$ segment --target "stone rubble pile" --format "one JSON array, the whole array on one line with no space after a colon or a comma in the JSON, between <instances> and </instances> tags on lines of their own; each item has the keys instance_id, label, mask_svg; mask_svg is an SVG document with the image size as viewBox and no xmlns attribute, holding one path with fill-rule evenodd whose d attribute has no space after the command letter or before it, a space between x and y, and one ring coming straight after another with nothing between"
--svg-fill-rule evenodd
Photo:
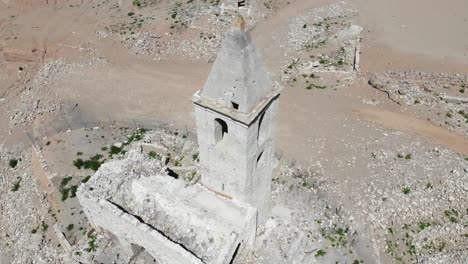
<instances>
[{"instance_id":1,"label":"stone rubble pile","mask_svg":"<svg viewBox=\"0 0 468 264\"><path fill-rule=\"evenodd\" d=\"M63 106L60 94L54 93L50 88L50 86L57 81L70 76L88 67L93 67L104 63L103 59L96 57L92 57L91 59L80 62L69 63L63 58L58 59L45 64L38 70L32 81L27 80L22 84L25 88L21 92L19 97L20 101L15 105L11 106L7 111L10 116L10 127L32 121L36 116L60 110Z\"/></svg>"},{"instance_id":2,"label":"stone rubble pile","mask_svg":"<svg viewBox=\"0 0 468 264\"><path fill-rule=\"evenodd\" d=\"M3 177L0 181L0 191L1 195L0 204L0 255L5 256L12 256L10 263L14 264L31 263L45 264L52 263L63 263L63 252L57 245L50 242L52 226L48 226L46 218L49 212L50 206L46 198L45 194L40 191L35 178L32 177L30 153L32 149L27 149L21 154L22 147L19 146L11 150L2 149L1 153L0 168L0 173ZM7 164L10 159L16 159L19 161L17 166L13 169ZM18 189L14 189L15 184L19 183Z\"/></svg>"}]
</instances>

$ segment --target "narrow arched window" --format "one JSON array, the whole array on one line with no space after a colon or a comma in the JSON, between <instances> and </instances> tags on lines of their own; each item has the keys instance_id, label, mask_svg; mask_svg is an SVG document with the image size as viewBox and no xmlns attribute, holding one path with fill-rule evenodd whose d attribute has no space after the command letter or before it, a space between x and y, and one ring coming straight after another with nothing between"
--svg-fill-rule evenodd
<instances>
[{"instance_id":1,"label":"narrow arched window","mask_svg":"<svg viewBox=\"0 0 468 264\"><path fill-rule=\"evenodd\" d=\"M215 132L214 130L215 142L217 143L223 139L224 137L228 132L228 128L227 124L224 120L217 118L213 121L215 121L214 128Z\"/></svg>"}]
</instances>

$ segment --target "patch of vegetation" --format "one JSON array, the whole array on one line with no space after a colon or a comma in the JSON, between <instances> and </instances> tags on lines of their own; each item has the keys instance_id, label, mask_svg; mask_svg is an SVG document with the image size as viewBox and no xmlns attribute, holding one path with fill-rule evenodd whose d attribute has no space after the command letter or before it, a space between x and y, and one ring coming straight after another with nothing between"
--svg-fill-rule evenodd
<instances>
[{"instance_id":1,"label":"patch of vegetation","mask_svg":"<svg viewBox=\"0 0 468 264\"><path fill-rule=\"evenodd\" d=\"M18 191L20 187L22 178L21 177L17 177L17 179L13 185L12 190L14 192Z\"/></svg>"},{"instance_id":2,"label":"patch of vegetation","mask_svg":"<svg viewBox=\"0 0 468 264\"><path fill-rule=\"evenodd\" d=\"M149 157L153 159L160 159L161 157L159 154L154 151L150 151L148 154Z\"/></svg>"},{"instance_id":3,"label":"patch of vegetation","mask_svg":"<svg viewBox=\"0 0 468 264\"><path fill-rule=\"evenodd\" d=\"M77 185L72 185L74 186L70 187L70 197L72 198L76 197L76 194L78 187Z\"/></svg>"},{"instance_id":4,"label":"patch of vegetation","mask_svg":"<svg viewBox=\"0 0 468 264\"><path fill-rule=\"evenodd\" d=\"M78 169L81 169L83 167L84 163L84 161L80 158L77 159L73 161L73 165Z\"/></svg>"},{"instance_id":5,"label":"patch of vegetation","mask_svg":"<svg viewBox=\"0 0 468 264\"><path fill-rule=\"evenodd\" d=\"M77 152L76 155L79 156L83 155L83 152Z\"/></svg>"},{"instance_id":6,"label":"patch of vegetation","mask_svg":"<svg viewBox=\"0 0 468 264\"><path fill-rule=\"evenodd\" d=\"M325 251L321 249L317 251L315 255L315 257L321 257L325 255L326 255L326 251Z\"/></svg>"},{"instance_id":7,"label":"patch of vegetation","mask_svg":"<svg viewBox=\"0 0 468 264\"><path fill-rule=\"evenodd\" d=\"M129 11L128 16L132 16L136 14L134 12L130 12Z\"/></svg>"},{"instance_id":8,"label":"patch of vegetation","mask_svg":"<svg viewBox=\"0 0 468 264\"><path fill-rule=\"evenodd\" d=\"M87 175L89 176L87 176L80 182L84 183L88 182L91 177L92 176Z\"/></svg>"},{"instance_id":9,"label":"patch of vegetation","mask_svg":"<svg viewBox=\"0 0 468 264\"><path fill-rule=\"evenodd\" d=\"M96 243L96 235L90 234L88 234L88 238L90 239L88 242L88 248L85 249L85 251L90 252L95 252L97 249L98 245Z\"/></svg>"},{"instance_id":10,"label":"patch of vegetation","mask_svg":"<svg viewBox=\"0 0 468 264\"><path fill-rule=\"evenodd\" d=\"M72 179L72 177L66 177L62 179L61 183L61 187L63 187L67 185Z\"/></svg>"},{"instance_id":11,"label":"patch of vegetation","mask_svg":"<svg viewBox=\"0 0 468 264\"><path fill-rule=\"evenodd\" d=\"M405 158L406 160L410 160L412 158L412 154L406 154Z\"/></svg>"},{"instance_id":12,"label":"patch of vegetation","mask_svg":"<svg viewBox=\"0 0 468 264\"><path fill-rule=\"evenodd\" d=\"M103 151L107 151L108 149L108 147L104 146L105 147L101 147L102 152Z\"/></svg>"},{"instance_id":13,"label":"patch of vegetation","mask_svg":"<svg viewBox=\"0 0 468 264\"><path fill-rule=\"evenodd\" d=\"M73 230L74 226L74 224L69 224L66 229L69 231Z\"/></svg>"},{"instance_id":14,"label":"patch of vegetation","mask_svg":"<svg viewBox=\"0 0 468 264\"><path fill-rule=\"evenodd\" d=\"M429 227L432 225L428 222L419 222L419 226L420 230L424 230L424 229Z\"/></svg>"},{"instance_id":15,"label":"patch of vegetation","mask_svg":"<svg viewBox=\"0 0 468 264\"><path fill-rule=\"evenodd\" d=\"M11 168L15 168L17 166L18 162L18 160L16 159L10 159L9 162L10 163L8 163Z\"/></svg>"},{"instance_id":16,"label":"patch of vegetation","mask_svg":"<svg viewBox=\"0 0 468 264\"><path fill-rule=\"evenodd\" d=\"M120 148L114 145L113 144L110 148L109 153L110 156L116 155L120 153L121 153L122 149L123 148Z\"/></svg>"},{"instance_id":17,"label":"patch of vegetation","mask_svg":"<svg viewBox=\"0 0 468 264\"><path fill-rule=\"evenodd\" d=\"M42 221L41 227L42 229L42 231L46 231L47 230L49 226Z\"/></svg>"},{"instance_id":18,"label":"patch of vegetation","mask_svg":"<svg viewBox=\"0 0 468 264\"><path fill-rule=\"evenodd\" d=\"M197 161L199 156L199 152L195 152L197 153L192 154L192 159L193 161Z\"/></svg>"},{"instance_id":19,"label":"patch of vegetation","mask_svg":"<svg viewBox=\"0 0 468 264\"><path fill-rule=\"evenodd\" d=\"M404 187L402 191L405 195L409 194L411 191L412 190L408 187Z\"/></svg>"},{"instance_id":20,"label":"patch of vegetation","mask_svg":"<svg viewBox=\"0 0 468 264\"><path fill-rule=\"evenodd\" d=\"M445 216L449 218L450 222L454 223L458 223L459 222L458 217L459 217L459 213L458 210L454 209L449 209L444 212Z\"/></svg>"},{"instance_id":21,"label":"patch of vegetation","mask_svg":"<svg viewBox=\"0 0 468 264\"><path fill-rule=\"evenodd\" d=\"M64 201L68 199L69 198L69 194L70 190L71 189L65 188L61 190L61 201Z\"/></svg>"},{"instance_id":22,"label":"patch of vegetation","mask_svg":"<svg viewBox=\"0 0 468 264\"><path fill-rule=\"evenodd\" d=\"M96 154L89 159L83 162L83 168L88 169L92 169L93 171L97 171L101 165L102 165L104 161L99 160L103 157L101 154Z\"/></svg>"}]
</instances>

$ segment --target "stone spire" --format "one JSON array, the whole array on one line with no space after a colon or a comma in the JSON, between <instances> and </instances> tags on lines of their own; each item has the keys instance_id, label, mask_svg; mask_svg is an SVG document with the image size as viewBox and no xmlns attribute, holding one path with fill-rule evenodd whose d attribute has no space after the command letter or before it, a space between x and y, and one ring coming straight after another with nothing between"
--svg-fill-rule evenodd
<instances>
[{"instance_id":1,"label":"stone spire","mask_svg":"<svg viewBox=\"0 0 468 264\"><path fill-rule=\"evenodd\" d=\"M250 112L265 99L268 98L273 89L273 85L265 68L252 43L249 31L245 31L245 20L240 16L233 20L232 28L226 34L216 60L212 68L208 78L201 92L201 96L215 101L219 105L226 108L232 108L239 112L247 114Z\"/></svg>"}]
</instances>

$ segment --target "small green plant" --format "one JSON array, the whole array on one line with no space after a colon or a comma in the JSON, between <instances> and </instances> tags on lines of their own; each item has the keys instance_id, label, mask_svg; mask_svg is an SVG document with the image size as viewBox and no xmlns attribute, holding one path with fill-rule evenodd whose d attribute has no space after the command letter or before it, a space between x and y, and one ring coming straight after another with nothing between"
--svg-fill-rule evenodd
<instances>
[{"instance_id":1,"label":"small green plant","mask_svg":"<svg viewBox=\"0 0 468 264\"><path fill-rule=\"evenodd\" d=\"M132 16L136 13L133 12L130 12L129 11L128 16Z\"/></svg>"},{"instance_id":2,"label":"small green plant","mask_svg":"<svg viewBox=\"0 0 468 264\"><path fill-rule=\"evenodd\" d=\"M452 118L452 114L449 112L447 112L446 115L448 118Z\"/></svg>"},{"instance_id":3,"label":"small green plant","mask_svg":"<svg viewBox=\"0 0 468 264\"><path fill-rule=\"evenodd\" d=\"M150 151L148 154L149 157L153 159L160 158L160 155L154 151Z\"/></svg>"},{"instance_id":4,"label":"small green plant","mask_svg":"<svg viewBox=\"0 0 468 264\"><path fill-rule=\"evenodd\" d=\"M407 154L405 157L406 160L410 160L412 158L412 154Z\"/></svg>"},{"instance_id":5,"label":"small green plant","mask_svg":"<svg viewBox=\"0 0 468 264\"><path fill-rule=\"evenodd\" d=\"M404 157L403 154L397 154L398 159L399 158L403 158Z\"/></svg>"},{"instance_id":6,"label":"small green plant","mask_svg":"<svg viewBox=\"0 0 468 264\"><path fill-rule=\"evenodd\" d=\"M121 153L122 149L123 148L120 148L114 145L113 144L110 148L109 154L112 155L116 155L120 153Z\"/></svg>"},{"instance_id":7,"label":"small green plant","mask_svg":"<svg viewBox=\"0 0 468 264\"><path fill-rule=\"evenodd\" d=\"M87 175L89 176L87 176L80 182L84 183L88 182L91 177L92 176Z\"/></svg>"},{"instance_id":8,"label":"small green plant","mask_svg":"<svg viewBox=\"0 0 468 264\"><path fill-rule=\"evenodd\" d=\"M419 225L420 230L424 230L424 229L429 227L432 225L428 222L420 222Z\"/></svg>"},{"instance_id":9,"label":"small green plant","mask_svg":"<svg viewBox=\"0 0 468 264\"><path fill-rule=\"evenodd\" d=\"M414 99L414 104L419 104L420 102L419 98L418 100L417 98L415 101Z\"/></svg>"},{"instance_id":10,"label":"small green plant","mask_svg":"<svg viewBox=\"0 0 468 264\"><path fill-rule=\"evenodd\" d=\"M41 227L42 229L42 231L46 231L47 230L49 226L42 221Z\"/></svg>"},{"instance_id":11,"label":"small green plant","mask_svg":"<svg viewBox=\"0 0 468 264\"><path fill-rule=\"evenodd\" d=\"M10 159L9 162L10 163L8 163L11 168L15 168L17 166L18 162L18 160L16 159Z\"/></svg>"},{"instance_id":12,"label":"small green plant","mask_svg":"<svg viewBox=\"0 0 468 264\"><path fill-rule=\"evenodd\" d=\"M31 232L33 234L37 233L37 229L32 229Z\"/></svg>"},{"instance_id":13,"label":"small green plant","mask_svg":"<svg viewBox=\"0 0 468 264\"><path fill-rule=\"evenodd\" d=\"M104 146L105 147L101 147L102 152L103 151L107 151L108 149L108 147Z\"/></svg>"},{"instance_id":14,"label":"small green plant","mask_svg":"<svg viewBox=\"0 0 468 264\"><path fill-rule=\"evenodd\" d=\"M73 230L74 226L74 224L69 224L66 229L69 231Z\"/></svg>"},{"instance_id":15,"label":"small green plant","mask_svg":"<svg viewBox=\"0 0 468 264\"><path fill-rule=\"evenodd\" d=\"M84 161L80 158L77 159L73 161L73 165L78 169L81 169L83 167L84 163Z\"/></svg>"},{"instance_id":16,"label":"small green plant","mask_svg":"<svg viewBox=\"0 0 468 264\"><path fill-rule=\"evenodd\" d=\"M14 185L13 183L12 191L15 192L19 190L21 183L22 178L21 177L17 177L17 181L15 181Z\"/></svg>"},{"instance_id":17,"label":"small green plant","mask_svg":"<svg viewBox=\"0 0 468 264\"><path fill-rule=\"evenodd\" d=\"M62 189L61 192L61 201L64 201L68 199L69 197L69 195L70 189L66 188L64 189Z\"/></svg>"},{"instance_id":18,"label":"small green plant","mask_svg":"<svg viewBox=\"0 0 468 264\"><path fill-rule=\"evenodd\" d=\"M83 152L77 152L76 155L79 156L83 155Z\"/></svg>"},{"instance_id":19,"label":"small green plant","mask_svg":"<svg viewBox=\"0 0 468 264\"><path fill-rule=\"evenodd\" d=\"M62 179L61 183L61 187L63 187L67 185L72 179L72 177L66 177Z\"/></svg>"},{"instance_id":20,"label":"small green plant","mask_svg":"<svg viewBox=\"0 0 468 264\"><path fill-rule=\"evenodd\" d=\"M402 191L405 195L409 194L411 191L412 190L408 187L404 187Z\"/></svg>"},{"instance_id":21,"label":"small green plant","mask_svg":"<svg viewBox=\"0 0 468 264\"><path fill-rule=\"evenodd\" d=\"M198 159L199 153L197 152L193 154L192 155L192 160L195 161Z\"/></svg>"},{"instance_id":22,"label":"small green plant","mask_svg":"<svg viewBox=\"0 0 468 264\"><path fill-rule=\"evenodd\" d=\"M426 188L427 189L433 189L433 185L431 183L427 183Z\"/></svg>"},{"instance_id":23,"label":"small green plant","mask_svg":"<svg viewBox=\"0 0 468 264\"><path fill-rule=\"evenodd\" d=\"M92 169L93 171L97 171L102 164L104 162L99 160L103 157L101 154L97 154L93 156L88 160L84 161L83 166L83 168L88 169Z\"/></svg>"},{"instance_id":24,"label":"small green plant","mask_svg":"<svg viewBox=\"0 0 468 264\"><path fill-rule=\"evenodd\" d=\"M174 165L177 166L181 166L181 162L179 160L175 160Z\"/></svg>"},{"instance_id":25,"label":"small green plant","mask_svg":"<svg viewBox=\"0 0 468 264\"><path fill-rule=\"evenodd\" d=\"M72 198L76 197L76 194L78 187L77 185L72 185L74 186L70 187L70 197Z\"/></svg>"},{"instance_id":26,"label":"small green plant","mask_svg":"<svg viewBox=\"0 0 468 264\"><path fill-rule=\"evenodd\" d=\"M321 257L325 255L326 255L326 251L325 251L321 249L317 251L315 255L315 257Z\"/></svg>"},{"instance_id":27,"label":"small green plant","mask_svg":"<svg viewBox=\"0 0 468 264\"><path fill-rule=\"evenodd\" d=\"M90 239L88 242L88 248L85 249L85 251L90 252L95 252L97 248L98 245L96 243L96 236L92 234L88 234L88 238Z\"/></svg>"}]
</instances>

